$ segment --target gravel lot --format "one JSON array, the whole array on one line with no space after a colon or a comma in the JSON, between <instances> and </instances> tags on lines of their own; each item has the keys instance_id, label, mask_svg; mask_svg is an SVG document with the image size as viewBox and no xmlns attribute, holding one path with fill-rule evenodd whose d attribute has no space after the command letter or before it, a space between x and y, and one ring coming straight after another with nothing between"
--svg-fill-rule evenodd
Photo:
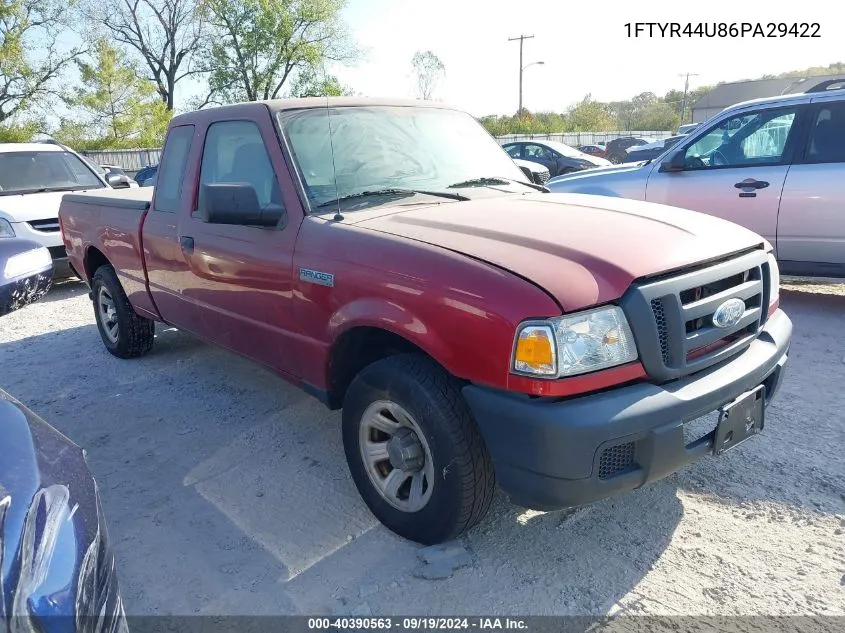
<instances>
[{"instance_id":1,"label":"gravel lot","mask_svg":"<svg viewBox=\"0 0 845 633\"><path fill-rule=\"evenodd\" d=\"M421 579L417 545L399 539L377 524L358 497L345 466L339 430L340 416L256 365L172 329L160 328L154 352L142 359L124 362L110 356L101 344L83 285L71 281L58 286L41 302L5 317L0 324L0 385L85 448L100 486L128 614L515 614L845 614L845 392L845 343L840 329L845 317L845 286L808 284L794 279L781 300L796 324L791 359L781 396L770 409L765 433L720 458L709 458L644 489L568 513L536 513L514 508L500 494L487 518L462 541L470 561L445 580Z\"/></svg>"}]
</instances>

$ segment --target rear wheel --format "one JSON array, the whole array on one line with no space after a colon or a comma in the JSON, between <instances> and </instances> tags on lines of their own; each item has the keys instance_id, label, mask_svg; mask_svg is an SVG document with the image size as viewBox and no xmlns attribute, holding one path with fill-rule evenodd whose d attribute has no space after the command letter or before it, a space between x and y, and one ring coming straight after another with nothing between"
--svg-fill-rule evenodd
<instances>
[{"instance_id":1,"label":"rear wheel","mask_svg":"<svg viewBox=\"0 0 845 633\"><path fill-rule=\"evenodd\" d=\"M377 361L360 372L348 389L343 408L343 441L350 472L363 499L375 516L387 527L403 537L425 544L432 544L455 538L478 522L489 508L495 485L493 466L478 429L454 379L433 361L421 355L403 354Z\"/></svg>"},{"instance_id":2,"label":"rear wheel","mask_svg":"<svg viewBox=\"0 0 845 633\"><path fill-rule=\"evenodd\" d=\"M154 321L138 315L133 309L112 266L104 265L97 269L92 278L91 284L93 301L97 326L104 344L110 353L120 358L131 358L144 355L151 350L154 340Z\"/></svg>"}]
</instances>

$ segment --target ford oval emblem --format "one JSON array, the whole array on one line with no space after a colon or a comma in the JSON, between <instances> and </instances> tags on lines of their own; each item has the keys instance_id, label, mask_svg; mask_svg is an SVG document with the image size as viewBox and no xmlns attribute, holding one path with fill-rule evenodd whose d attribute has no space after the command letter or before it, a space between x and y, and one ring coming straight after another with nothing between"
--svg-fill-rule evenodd
<instances>
[{"instance_id":1,"label":"ford oval emblem","mask_svg":"<svg viewBox=\"0 0 845 633\"><path fill-rule=\"evenodd\" d=\"M736 298L731 298L720 305L715 311L712 318L713 325L718 328L728 328L736 325L744 314L745 310L745 303L742 299Z\"/></svg>"}]
</instances>

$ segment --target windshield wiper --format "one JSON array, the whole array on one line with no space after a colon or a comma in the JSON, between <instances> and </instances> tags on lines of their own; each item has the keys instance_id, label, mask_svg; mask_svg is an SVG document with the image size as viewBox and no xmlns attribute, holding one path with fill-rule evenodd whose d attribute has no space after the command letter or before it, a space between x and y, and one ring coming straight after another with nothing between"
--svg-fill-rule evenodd
<instances>
[{"instance_id":1,"label":"windshield wiper","mask_svg":"<svg viewBox=\"0 0 845 633\"><path fill-rule=\"evenodd\" d=\"M383 188L385 189L370 190L342 196L317 205L317 208L327 207L348 200L370 197L389 196L409 196L419 194L450 199L458 201L466 201L470 199L466 196L457 193L400 188Z\"/></svg>"},{"instance_id":2,"label":"windshield wiper","mask_svg":"<svg viewBox=\"0 0 845 633\"><path fill-rule=\"evenodd\" d=\"M451 185L446 188L464 188L478 186L482 186L503 185L515 183L533 188L533 189L544 192L549 192L550 190L544 186L519 180L503 177L493 176L495 177L481 177L467 180L457 183Z\"/></svg>"}]
</instances>

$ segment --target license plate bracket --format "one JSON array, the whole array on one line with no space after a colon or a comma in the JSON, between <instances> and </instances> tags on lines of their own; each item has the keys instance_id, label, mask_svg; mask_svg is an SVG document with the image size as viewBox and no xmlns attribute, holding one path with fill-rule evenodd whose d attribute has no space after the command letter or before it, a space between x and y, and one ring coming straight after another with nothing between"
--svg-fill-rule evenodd
<instances>
[{"instance_id":1,"label":"license plate bracket","mask_svg":"<svg viewBox=\"0 0 845 633\"><path fill-rule=\"evenodd\" d=\"M764 426L765 396L765 386L762 385L741 395L735 400L719 410L719 418L714 435L713 450L714 455L720 455L762 431Z\"/></svg>"}]
</instances>

